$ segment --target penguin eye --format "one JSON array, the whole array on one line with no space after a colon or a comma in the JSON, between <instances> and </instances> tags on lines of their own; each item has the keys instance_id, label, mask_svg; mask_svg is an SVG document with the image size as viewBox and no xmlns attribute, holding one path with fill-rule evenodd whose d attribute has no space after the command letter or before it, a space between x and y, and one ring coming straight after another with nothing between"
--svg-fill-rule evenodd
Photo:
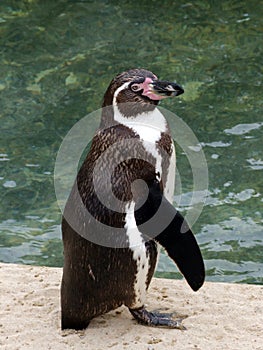
<instances>
[{"instance_id":1,"label":"penguin eye","mask_svg":"<svg viewBox=\"0 0 263 350\"><path fill-rule=\"evenodd\" d=\"M137 91L142 90L142 88L140 84L134 83L136 84L132 84L131 86L131 90L135 92L139 92Z\"/></svg>"}]
</instances>

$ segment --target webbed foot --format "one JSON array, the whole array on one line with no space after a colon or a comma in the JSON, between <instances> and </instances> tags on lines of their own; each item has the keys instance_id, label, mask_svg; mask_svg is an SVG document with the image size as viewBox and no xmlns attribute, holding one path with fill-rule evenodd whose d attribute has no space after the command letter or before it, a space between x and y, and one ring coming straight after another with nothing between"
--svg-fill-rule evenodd
<instances>
[{"instance_id":1,"label":"webbed foot","mask_svg":"<svg viewBox=\"0 0 263 350\"><path fill-rule=\"evenodd\" d=\"M173 319L174 314L172 313L166 313L150 312L148 311L143 307L136 309L129 309L129 310L133 316L138 322L138 323L150 326L154 326L161 327L171 328L183 330L187 330L186 329L182 324L182 322L183 318L175 319Z\"/></svg>"}]
</instances>

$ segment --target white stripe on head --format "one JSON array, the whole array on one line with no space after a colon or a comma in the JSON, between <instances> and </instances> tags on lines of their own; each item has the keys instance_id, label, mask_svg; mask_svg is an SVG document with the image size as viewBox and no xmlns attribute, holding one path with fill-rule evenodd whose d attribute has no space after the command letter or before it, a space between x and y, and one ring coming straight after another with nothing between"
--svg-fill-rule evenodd
<instances>
[{"instance_id":1,"label":"white stripe on head","mask_svg":"<svg viewBox=\"0 0 263 350\"><path fill-rule=\"evenodd\" d=\"M117 106L117 100L116 100L119 93L120 92L124 90L129 86L131 82L129 81L130 82L126 82L118 88L117 89L114 94L113 97L113 106Z\"/></svg>"}]
</instances>

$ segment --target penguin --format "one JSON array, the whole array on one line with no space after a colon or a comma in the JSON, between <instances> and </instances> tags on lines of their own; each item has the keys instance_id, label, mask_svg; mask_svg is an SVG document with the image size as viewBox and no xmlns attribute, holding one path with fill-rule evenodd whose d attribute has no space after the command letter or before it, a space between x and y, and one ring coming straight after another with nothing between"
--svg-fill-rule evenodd
<instances>
[{"instance_id":1,"label":"penguin","mask_svg":"<svg viewBox=\"0 0 263 350\"><path fill-rule=\"evenodd\" d=\"M124 304L137 322L144 325L183 329L181 322L168 314L148 311L145 306L147 289L153 276L161 246L175 263L192 289L196 291L204 284L205 270L201 252L193 233L184 218L173 205L173 200L175 181L175 149L167 121L157 106L162 99L180 95L185 91L177 83L159 80L156 75L146 69L131 69L115 76L104 95L100 125L94 136L88 153L78 173L64 210L62 221L62 234L64 250L64 262L61 289L61 329L85 329L93 318L115 309Z\"/></svg>"}]
</instances>

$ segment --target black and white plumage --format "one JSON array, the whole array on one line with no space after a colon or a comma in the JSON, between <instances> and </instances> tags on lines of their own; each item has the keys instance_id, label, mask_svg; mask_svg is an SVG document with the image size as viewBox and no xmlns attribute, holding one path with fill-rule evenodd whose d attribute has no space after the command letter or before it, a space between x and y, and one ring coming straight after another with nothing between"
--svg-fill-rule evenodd
<instances>
[{"instance_id":1,"label":"black and white plumage","mask_svg":"<svg viewBox=\"0 0 263 350\"><path fill-rule=\"evenodd\" d=\"M160 245L164 247L168 254L175 262L193 290L197 290L202 286L205 274L203 260L198 246L193 234L181 215L172 205L175 175L175 150L165 116L155 107L162 98L183 94L183 89L175 83L159 81L153 73L143 69L134 69L120 74L112 80L104 96L101 124L92 141L90 150L78 174L64 211L62 226L64 249L64 266L61 290L62 328L84 329L92 318L125 304L138 322L150 325L183 328L180 324L166 315L149 313L145 308L146 293L155 269Z\"/></svg>"}]
</instances>

